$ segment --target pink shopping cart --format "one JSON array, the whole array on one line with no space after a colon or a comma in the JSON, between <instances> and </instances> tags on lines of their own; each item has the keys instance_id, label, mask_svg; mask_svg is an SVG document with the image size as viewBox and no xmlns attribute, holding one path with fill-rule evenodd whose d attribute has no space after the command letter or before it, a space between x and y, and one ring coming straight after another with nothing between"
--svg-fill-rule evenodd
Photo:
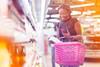
<instances>
[{"instance_id":1,"label":"pink shopping cart","mask_svg":"<svg viewBox=\"0 0 100 67\"><path fill-rule=\"evenodd\" d=\"M61 65L79 65L83 64L85 55L85 48L86 50L85 45L81 44L83 43L77 42L62 42L60 43L56 43L54 47L55 47L55 62Z\"/></svg>"}]
</instances>

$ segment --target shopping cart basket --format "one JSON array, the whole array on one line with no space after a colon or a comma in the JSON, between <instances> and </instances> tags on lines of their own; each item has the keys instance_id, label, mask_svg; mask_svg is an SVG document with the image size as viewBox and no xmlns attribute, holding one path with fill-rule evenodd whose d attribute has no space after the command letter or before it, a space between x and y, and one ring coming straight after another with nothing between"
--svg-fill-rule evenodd
<instances>
[{"instance_id":1,"label":"shopping cart basket","mask_svg":"<svg viewBox=\"0 0 100 67\"><path fill-rule=\"evenodd\" d=\"M77 42L62 42L60 43L56 43L54 47L55 49L55 62L61 65L79 65L83 64L85 55L85 45L81 44L83 43Z\"/></svg>"}]
</instances>

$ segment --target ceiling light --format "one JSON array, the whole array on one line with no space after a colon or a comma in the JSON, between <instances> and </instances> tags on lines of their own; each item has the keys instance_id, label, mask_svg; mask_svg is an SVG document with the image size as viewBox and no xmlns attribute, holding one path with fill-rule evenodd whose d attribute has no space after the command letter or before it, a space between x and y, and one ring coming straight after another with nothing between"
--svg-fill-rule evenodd
<instances>
[{"instance_id":1,"label":"ceiling light","mask_svg":"<svg viewBox=\"0 0 100 67\"><path fill-rule=\"evenodd\" d=\"M86 4L76 5L71 6L71 8L76 8L89 6L94 6L96 4L94 3L88 3L90 4Z\"/></svg>"},{"instance_id":2,"label":"ceiling light","mask_svg":"<svg viewBox=\"0 0 100 67\"><path fill-rule=\"evenodd\" d=\"M86 0L77 0L83 2Z\"/></svg>"},{"instance_id":3,"label":"ceiling light","mask_svg":"<svg viewBox=\"0 0 100 67\"><path fill-rule=\"evenodd\" d=\"M95 15L92 17L100 17L100 15Z\"/></svg>"},{"instance_id":4,"label":"ceiling light","mask_svg":"<svg viewBox=\"0 0 100 67\"><path fill-rule=\"evenodd\" d=\"M96 19L98 23L99 21L100 23L100 19Z\"/></svg>"},{"instance_id":5,"label":"ceiling light","mask_svg":"<svg viewBox=\"0 0 100 67\"><path fill-rule=\"evenodd\" d=\"M48 7L48 10L52 10L52 8L50 7Z\"/></svg>"},{"instance_id":6,"label":"ceiling light","mask_svg":"<svg viewBox=\"0 0 100 67\"><path fill-rule=\"evenodd\" d=\"M71 15L78 15L82 13L79 11L72 11Z\"/></svg>"},{"instance_id":7,"label":"ceiling light","mask_svg":"<svg viewBox=\"0 0 100 67\"><path fill-rule=\"evenodd\" d=\"M57 17L58 19L59 15L60 14L56 14L51 16L52 17Z\"/></svg>"},{"instance_id":8,"label":"ceiling light","mask_svg":"<svg viewBox=\"0 0 100 67\"><path fill-rule=\"evenodd\" d=\"M92 15L90 14L95 13L97 12L93 10L89 10L84 12L81 14L88 15Z\"/></svg>"}]
</instances>

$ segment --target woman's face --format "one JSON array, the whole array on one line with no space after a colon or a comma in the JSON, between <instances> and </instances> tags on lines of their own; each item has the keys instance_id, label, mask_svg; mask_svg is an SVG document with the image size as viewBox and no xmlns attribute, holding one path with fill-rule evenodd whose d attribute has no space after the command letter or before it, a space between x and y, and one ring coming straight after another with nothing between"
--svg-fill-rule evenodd
<instances>
[{"instance_id":1,"label":"woman's face","mask_svg":"<svg viewBox=\"0 0 100 67\"><path fill-rule=\"evenodd\" d=\"M70 14L69 11L68 11L65 9L59 9L60 20L62 21L66 21L70 18Z\"/></svg>"}]
</instances>

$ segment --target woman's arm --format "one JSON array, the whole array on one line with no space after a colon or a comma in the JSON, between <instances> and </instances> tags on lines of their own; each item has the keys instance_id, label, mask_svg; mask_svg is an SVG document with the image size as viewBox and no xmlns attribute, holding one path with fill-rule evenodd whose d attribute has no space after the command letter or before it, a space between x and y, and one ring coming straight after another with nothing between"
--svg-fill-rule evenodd
<instances>
[{"instance_id":1,"label":"woman's arm","mask_svg":"<svg viewBox=\"0 0 100 67\"><path fill-rule=\"evenodd\" d=\"M78 35L81 35L82 34L81 27L81 26L80 22L76 22L75 25L75 30Z\"/></svg>"},{"instance_id":2,"label":"woman's arm","mask_svg":"<svg viewBox=\"0 0 100 67\"><path fill-rule=\"evenodd\" d=\"M80 22L76 22L74 28L75 26L75 30L77 34L77 35L71 37L75 40L82 40L82 33L81 26Z\"/></svg>"}]
</instances>

